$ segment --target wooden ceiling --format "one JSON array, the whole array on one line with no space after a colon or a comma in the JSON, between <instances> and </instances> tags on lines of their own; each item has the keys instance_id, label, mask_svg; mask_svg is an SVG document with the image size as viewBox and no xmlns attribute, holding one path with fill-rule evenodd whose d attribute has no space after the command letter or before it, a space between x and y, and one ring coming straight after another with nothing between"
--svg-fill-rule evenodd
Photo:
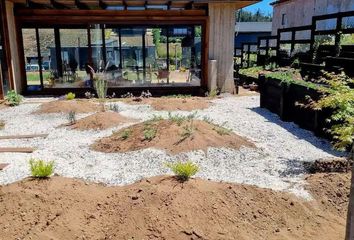
<instances>
[{"instance_id":1,"label":"wooden ceiling","mask_svg":"<svg viewBox=\"0 0 354 240\"><path fill-rule=\"evenodd\" d=\"M15 3L16 7L20 8L43 9L115 9L119 10L119 8L127 9L132 8L143 8L137 10L152 9L196 9L206 7L208 3L232 3L236 4L240 8L250 5L259 1L239 0L7 0Z\"/></svg>"}]
</instances>

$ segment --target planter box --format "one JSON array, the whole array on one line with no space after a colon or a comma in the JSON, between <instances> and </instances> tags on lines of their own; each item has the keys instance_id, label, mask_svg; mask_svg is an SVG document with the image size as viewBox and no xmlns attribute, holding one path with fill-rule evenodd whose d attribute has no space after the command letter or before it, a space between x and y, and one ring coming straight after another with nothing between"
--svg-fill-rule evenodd
<instances>
[{"instance_id":1,"label":"planter box","mask_svg":"<svg viewBox=\"0 0 354 240\"><path fill-rule=\"evenodd\" d=\"M258 84L259 82L259 78L249 76L241 74L239 74L240 83L241 85L246 84L250 84L254 82L254 83Z\"/></svg>"},{"instance_id":2,"label":"planter box","mask_svg":"<svg viewBox=\"0 0 354 240\"><path fill-rule=\"evenodd\" d=\"M314 110L310 108L306 108L298 104L305 103L306 96L310 96L314 100L318 100L321 95L317 90L294 84L287 85L283 83L278 79L271 78L260 75L260 106L269 110L274 113L278 114L283 121L291 121L303 128L312 131L317 135L323 137L330 138L329 134L324 131L324 128L329 128L330 126L326 121L332 112L327 110L321 111Z\"/></svg>"}]
</instances>

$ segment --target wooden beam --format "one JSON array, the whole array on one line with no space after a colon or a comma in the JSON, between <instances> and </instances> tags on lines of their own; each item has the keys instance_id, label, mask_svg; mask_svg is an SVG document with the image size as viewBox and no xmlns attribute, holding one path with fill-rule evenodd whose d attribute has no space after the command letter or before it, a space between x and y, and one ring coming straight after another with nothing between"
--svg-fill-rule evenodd
<instances>
[{"instance_id":1,"label":"wooden beam","mask_svg":"<svg viewBox=\"0 0 354 240\"><path fill-rule=\"evenodd\" d=\"M38 138L45 138L49 135L47 134L30 134L28 135L12 135L4 136L0 136L0 140L15 139L21 139Z\"/></svg>"},{"instance_id":2,"label":"wooden beam","mask_svg":"<svg viewBox=\"0 0 354 240\"><path fill-rule=\"evenodd\" d=\"M0 153L10 152L13 153L31 153L35 151L35 149L34 148L18 147L0 147Z\"/></svg>"}]
</instances>

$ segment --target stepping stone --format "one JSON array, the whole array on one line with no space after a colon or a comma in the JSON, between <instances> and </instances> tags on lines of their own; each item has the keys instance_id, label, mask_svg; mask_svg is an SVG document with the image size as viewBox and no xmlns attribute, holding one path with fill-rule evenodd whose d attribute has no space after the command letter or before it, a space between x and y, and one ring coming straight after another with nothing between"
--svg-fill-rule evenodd
<instances>
[{"instance_id":1,"label":"stepping stone","mask_svg":"<svg viewBox=\"0 0 354 240\"><path fill-rule=\"evenodd\" d=\"M14 135L4 136L0 136L0 140L11 139L21 139L38 138L44 138L48 136L48 134L31 134L29 135Z\"/></svg>"},{"instance_id":2,"label":"stepping stone","mask_svg":"<svg viewBox=\"0 0 354 240\"><path fill-rule=\"evenodd\" d=\"M31 153L36 150L33 148L27 148L23 147L21 148L5 147L0 147L0 153L10 152L13 153Z\"/></svg>"},{"instance_id":3,"label":"stepping stone","mask_svg":"<svg viewBox=\"0 0 354 240\"><path fill-rule=\"evenodd\" d=\"M5 169L9 164L7 163L0 163L0 171Z\"/></svg>"}]
</instances>

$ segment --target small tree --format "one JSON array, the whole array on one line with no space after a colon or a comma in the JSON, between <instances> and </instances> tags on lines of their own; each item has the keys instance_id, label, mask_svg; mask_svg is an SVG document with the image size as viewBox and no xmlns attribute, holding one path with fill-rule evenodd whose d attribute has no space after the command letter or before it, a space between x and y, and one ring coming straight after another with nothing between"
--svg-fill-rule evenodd
<instances>
[{"instance_id":1,"label":"small tree","mask_svg":"<svg viewBox=\"0 0 354 240\"><path fill-rule=\"evenodd\" d=\"M318 101L313 105L317 108L329 108L333 109L333 113L328 121L334 122L329 131L333 137L333 146L337 149L343 151L349 149L349 153L348 160L354 160L354 144L353 146L354 138L354 89L350 88L354 85L354 79L347 78L344 74L336 75L325 73L326 80L325 81L330 87L330 89L324 92L325 96ZM352 168L352 174L350 195L347 218L346 239L350 240L354 239L354 218L353 214L354 204L354 168Z\"/></svg>"}]
</instances>

